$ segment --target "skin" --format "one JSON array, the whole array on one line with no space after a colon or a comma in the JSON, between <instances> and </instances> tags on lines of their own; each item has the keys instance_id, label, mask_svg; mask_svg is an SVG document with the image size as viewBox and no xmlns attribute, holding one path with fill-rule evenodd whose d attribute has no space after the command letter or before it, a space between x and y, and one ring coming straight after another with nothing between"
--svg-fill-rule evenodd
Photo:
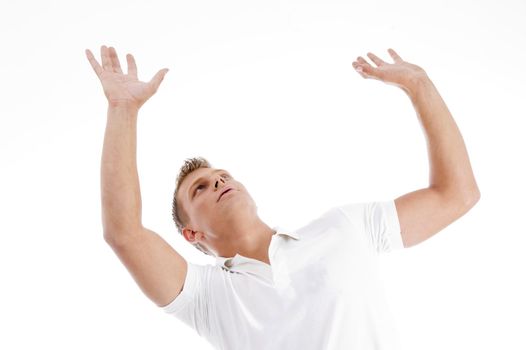
<instances>
[{"instance_id":1,"label":"skin","mask_svg":"<svg viewBox=\"0 0 526 350\"><path fill-rule=\"evenodd\" d=\"M221 173L214 173L216 169L200 168L188 175L181 185L178 195L178 199L188 213L190 221L183 230L183 235L188 242L193 243L198 242L205 246L217 256L230 257L238 253L244 256L262 261L270 265L268 254L269 245L274 231L258 217L256 204L246 189L242 184L231 177L223 178ZM388 50L396 63L387 64L372 53L368 55L379 67L375 69L360 56L353 65L360 75L365 78L374 78L399 87L407 91L421 77L425 76L424 70L417 66L401 60L394 50ZM189 189L190 185L201 176L207 177L203 182L204 187L198 188L196 196L192 199ZM217 202L217 198L225 186L234 186L234 192L226 195L221 201ZM213 185L217 182L218 188ZM197 187L192 187L193 192Z\"/></svg>"},{"instance_id":2,"label":"skin","mask_svg":"<svg viewBox=\"0 0 526 350\"><path fill-rule=\"evenodd\" d=\"M365 79L373 79L381 81L387 84L397 86L410 95L414 89L416 89L420 81L428 79L427 75L421 67L403 60L392 48L387 50L395 63L389 63L384 61L374 54L369 52L367 55L376 66L375 68L361 56L358 56L357 58L352 64L356 71Z\"/></svg>"},{"instance_id":3,"label":"skin","mask_svg":"<svg viewBox=\"0 0 526 350\"><path fill-rule=\"evenodd\" d=\"M232 177L223 180L220 175L212 172L217 169L200 168L188 175L181 185L178 196L189 216L189 221L182 234L189 243L200 242L217 256L231 257L237 253L269 264L268 249L274 231L258 217L254 201L244 186ZM130 109L136 113L139 109L157 90L168 70L162 69L148 82L139 81L137 77L137 68L132 54L126 55L128 66L128 75L122 72L117 54L113 47L101 46L102 67L98 64L90 50L86 50L87 57L104 88L104 92L112 110L123 109L130 115ZM411 96L424 89L421 87L430 81L426 73L421 67L403 60L393 49L387 49L394 63L387 62L372 53L366 53L375 66L360 56L351 64L364 79L375 79L400 88ZM191 200L188 187L200 176L206 176L203 188L199 189L195 200ZM226 195L221 201L217 203L217 197L225 185L232 185L235 191ZM118 206L124 208L128 200L123 200ZM129 208L123 211L127 215L135 210ZM219 188L215 189L213 185L217 179ZM118 227L106 231L119 231ZM446 177L436 176L439 180ZM443 189L449 187L442 184Z\"/></svg>"},{"instance_id":4,"label":"skin","mask_svg":"<svg viewBox=\"0 0 526 350\"><path fill-rule=\"evenodd\" d=\"M183 235L189 243L200 242L217 256L231 257L237 253L269 264L268 249L274 231L258 217L256 204L242 183L230 176L224 179L221 174L214 174L214 168L200 168L189 174L181 184L178 194L178 199L190 217L190 221L183 230ZM101 50L102 67L89 49L85 50L87 58L102 84L109 106L112 122L125 119L132 115L134 120L141 106L155 94L168 71L167 67L159 70L148 83L138 80L136 61L131 53L126 55L128 70L127 74L123 73L116 50L112 47L102 45ZM115 232L127 232L134 231L142 225L133 221L140 216L128 214L140 212L136 206L128 207L135 202L136 194L131 198L124 198L106 212L112 212L111 220L104 220L105 232L111 232L111 240L117 240ZM205 176L206 180L201 183L207 187L199 188L195 200L191 200L188 193L188 187L200 176ZM216 201L224 185L233 186L234 193L228 193L220 202ZM134 176L132 183L128 188L138 188L138 180ZM210 182L219 179L217 189L210 186ZM118 183L123 183L127 177L118 179ZM124 139L123 134L115 139ZM113 198L117 197L118 193L110 195ZM107 185L109 189L119 187ZM116 220L118 212L123 214ZM122 130L122 125L115 129ZM118 194L123 195L121 190Z\"/></svg>"},{"instance_id":5,"label":"skin","mask_svg":"<svg viewBox=\"0 0 526 350\"><path fill-rule=\"evenodd\" d=\"M138 111L143 104L152 96L155 94L169 69L165 68L158 71L149 82L139 81L136 63L133 54L126 54L128 69L127 74L124 74L121 68L119 59L115 48L103 45L101 48L101 58L102 66L98 63L93 54L89 49L85 50L86 56L103 87L104 93L108 101L110 107L116 107L129 109Z\"/></svg>"},{"instance_id":6,"label":"skin","mask_svg":"<svg viewBox=\"0 0 526 350\"><path fill-rule=\"evenodd\" d=\"M270 265L268 250L272 236L275 232L258 217L256 204L244 185L238 181L227 171L210 168L199 168L189 174L183 181L178 192L177 199L185 209L190 220L183 230L183 235L187 241L193 244L197 242L205 246L217 256L228 257L234 256L238 253L244 256L258 260ZM218 200L221 193L228 187L232 187L232 191L225 194ZM192 186L195 181L203 176L204 179Z\"/></svg>"},{"instance_id":7,"label":"skin","mask_svg":"<svg viewBox=\"0 0 526 350\"><path fill-rule=\"evenodd\" d=\"M275 232L257 216L257 208L252 198L246 189L241 183L230 177L223 181L222 173L213 173L217 169L201 168L189 174L182 184L177 198L187 211L190 221L183 230L183 235L188 242L193 243L198 242L205 246L217 256L230 257L237 253L270 264L268 253L271 237ZM394 64L388 64L370 52L368 56L378 67L374 68L360 56L352 65L363 78L373 78L398 87L409 93L411 88L417 84L419 80L426 77L425 71L416 65L403 61L394 50L388 49L389 53L394 60ZM198 189L196 197L192 199L188 187L200 176L205 176L204 187ZM218 203L217 198L224 186L234 186L235 192L229 193ZM218 189L213 186L217 181Z\"/></svg>"},{"instance_id":8,"label":"skin","mask_svg":"<svg viewBox=\"0 0 526 350\"><path fill-rule=\"evenodd\" d=\"M137 118L139 109L158 89L168 69L160 69L150 81L139 81L137 74L137 67L133 56L127 53L128 73L123 74L115 48L102 45L100 65L89 49L84 52L102 85L108 101L108 114L101 163L101 194L104 237L146 295L159 306L167 305L182 291L187 271L187 261L158 234L142 225L141 212L141 199L136 161ZM371 53L367 54L376 67L360 56L351 64L363 78L379 80L403 89L409 96L426 135L430 165L430 186L414 191L395 199L404 246L408 247L424 241L466 213L480 199L480 192L474 178L466 148L459 130L440 94L423 69L418 66L402 60L394 50L388 49L394 63L388 63ZM179 189L180 200L191 218L182 235L191 243L198 241L218 256L230 257L237 253L270 264L267 254L273 231L257 217L257 207L245 187L232 177L222 177L206 167L189 174ZM196 200L191 201L187 190L191 182L202 175L206 177ZM235 189L218 203L217 198L226 184Z\"/></svg>"}]
</instances>

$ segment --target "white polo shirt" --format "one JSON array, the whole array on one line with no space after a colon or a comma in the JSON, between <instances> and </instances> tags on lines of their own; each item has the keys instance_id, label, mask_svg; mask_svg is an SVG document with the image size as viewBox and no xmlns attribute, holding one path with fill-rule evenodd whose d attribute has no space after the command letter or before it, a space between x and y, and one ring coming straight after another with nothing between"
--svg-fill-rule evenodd
<instances>
[{"instance_id":1,"label":"white polo shirt","mask_svg":"<svg viewBox=\"0 0 526 350\"><path fill-rule=\"evenodd\" d=\"M281 349L322 350L384 350L399 349L399 339L395 325L384 296L383 286L377 272L378 254L404 248L394 200L381 202L354 203L333 207L318 218L294 231L275 225L269 249L269 264L237 254L233 257L217 257L215 266L189 263L183 291L169 304L162 307L164 311L175 316L207 340L215 349L234 350L277 350Z\"/></svg>"}]
</instances>

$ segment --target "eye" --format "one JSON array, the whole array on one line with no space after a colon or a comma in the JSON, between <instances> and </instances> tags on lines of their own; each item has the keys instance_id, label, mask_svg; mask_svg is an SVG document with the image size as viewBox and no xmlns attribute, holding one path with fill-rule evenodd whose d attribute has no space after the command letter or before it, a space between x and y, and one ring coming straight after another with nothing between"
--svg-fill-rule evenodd
<instances>
[{"instance_id":1,"label":"eye","mask_svg":"<svg viewBox=\"0 0 526 350\"><path fill-rule=\"evenodd\" d=\"M202 187L206 187L202 184L201 184L197 186L194 191L194 197L197 192L197 190L201 188ZM230 177L230 175L226 173L223 173L221 176L226 179L229 179Z\"/></svg>"},{"instance_id":2,"label":"eye","mask_svg":"<svg viewBox=\"0 0 526 350\"><path fill-rule=\"evenodd\" d=\"M201 184L199 185L198 185L194 191L194 195L196 193L199 188L204 187L204 186L205 185Z\"/></svg>"}]
</instances>

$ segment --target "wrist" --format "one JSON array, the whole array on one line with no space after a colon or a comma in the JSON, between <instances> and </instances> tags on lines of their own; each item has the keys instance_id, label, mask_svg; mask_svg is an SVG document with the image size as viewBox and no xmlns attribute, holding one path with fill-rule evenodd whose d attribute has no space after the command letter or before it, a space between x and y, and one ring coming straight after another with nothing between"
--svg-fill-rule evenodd
<instances>
[{"instance_id":1,"label":"wrist","mask_svg":"<svg viewBox=\"0 0 526 350\"><path fill-rule=\"evenodd\" d=\"M139 107L134 104L126 103L118 103L112 102L114 103L108 103L107 114L108 119L120 119L118 120L124 119L137 120Z\"/></svg>"},{"instance_id":2,"label":"wrist","mask_svg":"<svg viewBox=\"0 0 526 350\"><path fill-rule=\"evenodd\" d=\"M426 73L422 73L413 77L407 85L404 90L408 94L410 98L412 98L416 97L419 92L423 89L426 89L433 84L431 80L427 75Z\"/></svg>"},{"instance_id":3,"label":"wrist","mask_svg":"<svg viewBox=\"0 0 526 350\"><path fill-rule=\"evenodd\" d=\"M129 100L108 100L108 108L113 109L119 109L133 111L138 111L140 107L137 103L134 102Z\"/></svg>"}]
</instances>

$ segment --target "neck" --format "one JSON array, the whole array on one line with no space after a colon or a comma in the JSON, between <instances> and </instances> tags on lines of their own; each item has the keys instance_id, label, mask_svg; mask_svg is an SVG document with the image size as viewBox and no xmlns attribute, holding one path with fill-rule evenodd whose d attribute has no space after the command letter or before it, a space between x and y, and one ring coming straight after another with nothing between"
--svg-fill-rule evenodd
<instances>
[{"instance_id":1,"label":"neck","mask_svg":"<svg viewBox=\"0 0 526 350\"><path fill-rule=\"evenodd\" d=\"M217 252L219 256L228 257L232 257L237 254L264 262L270 265L268 253L270 242L275 231L257 217L253 220L235 225L233 228L228 234L222 237L229 237L229 238L223 247Z\"/></svg>"}]
</instances>

